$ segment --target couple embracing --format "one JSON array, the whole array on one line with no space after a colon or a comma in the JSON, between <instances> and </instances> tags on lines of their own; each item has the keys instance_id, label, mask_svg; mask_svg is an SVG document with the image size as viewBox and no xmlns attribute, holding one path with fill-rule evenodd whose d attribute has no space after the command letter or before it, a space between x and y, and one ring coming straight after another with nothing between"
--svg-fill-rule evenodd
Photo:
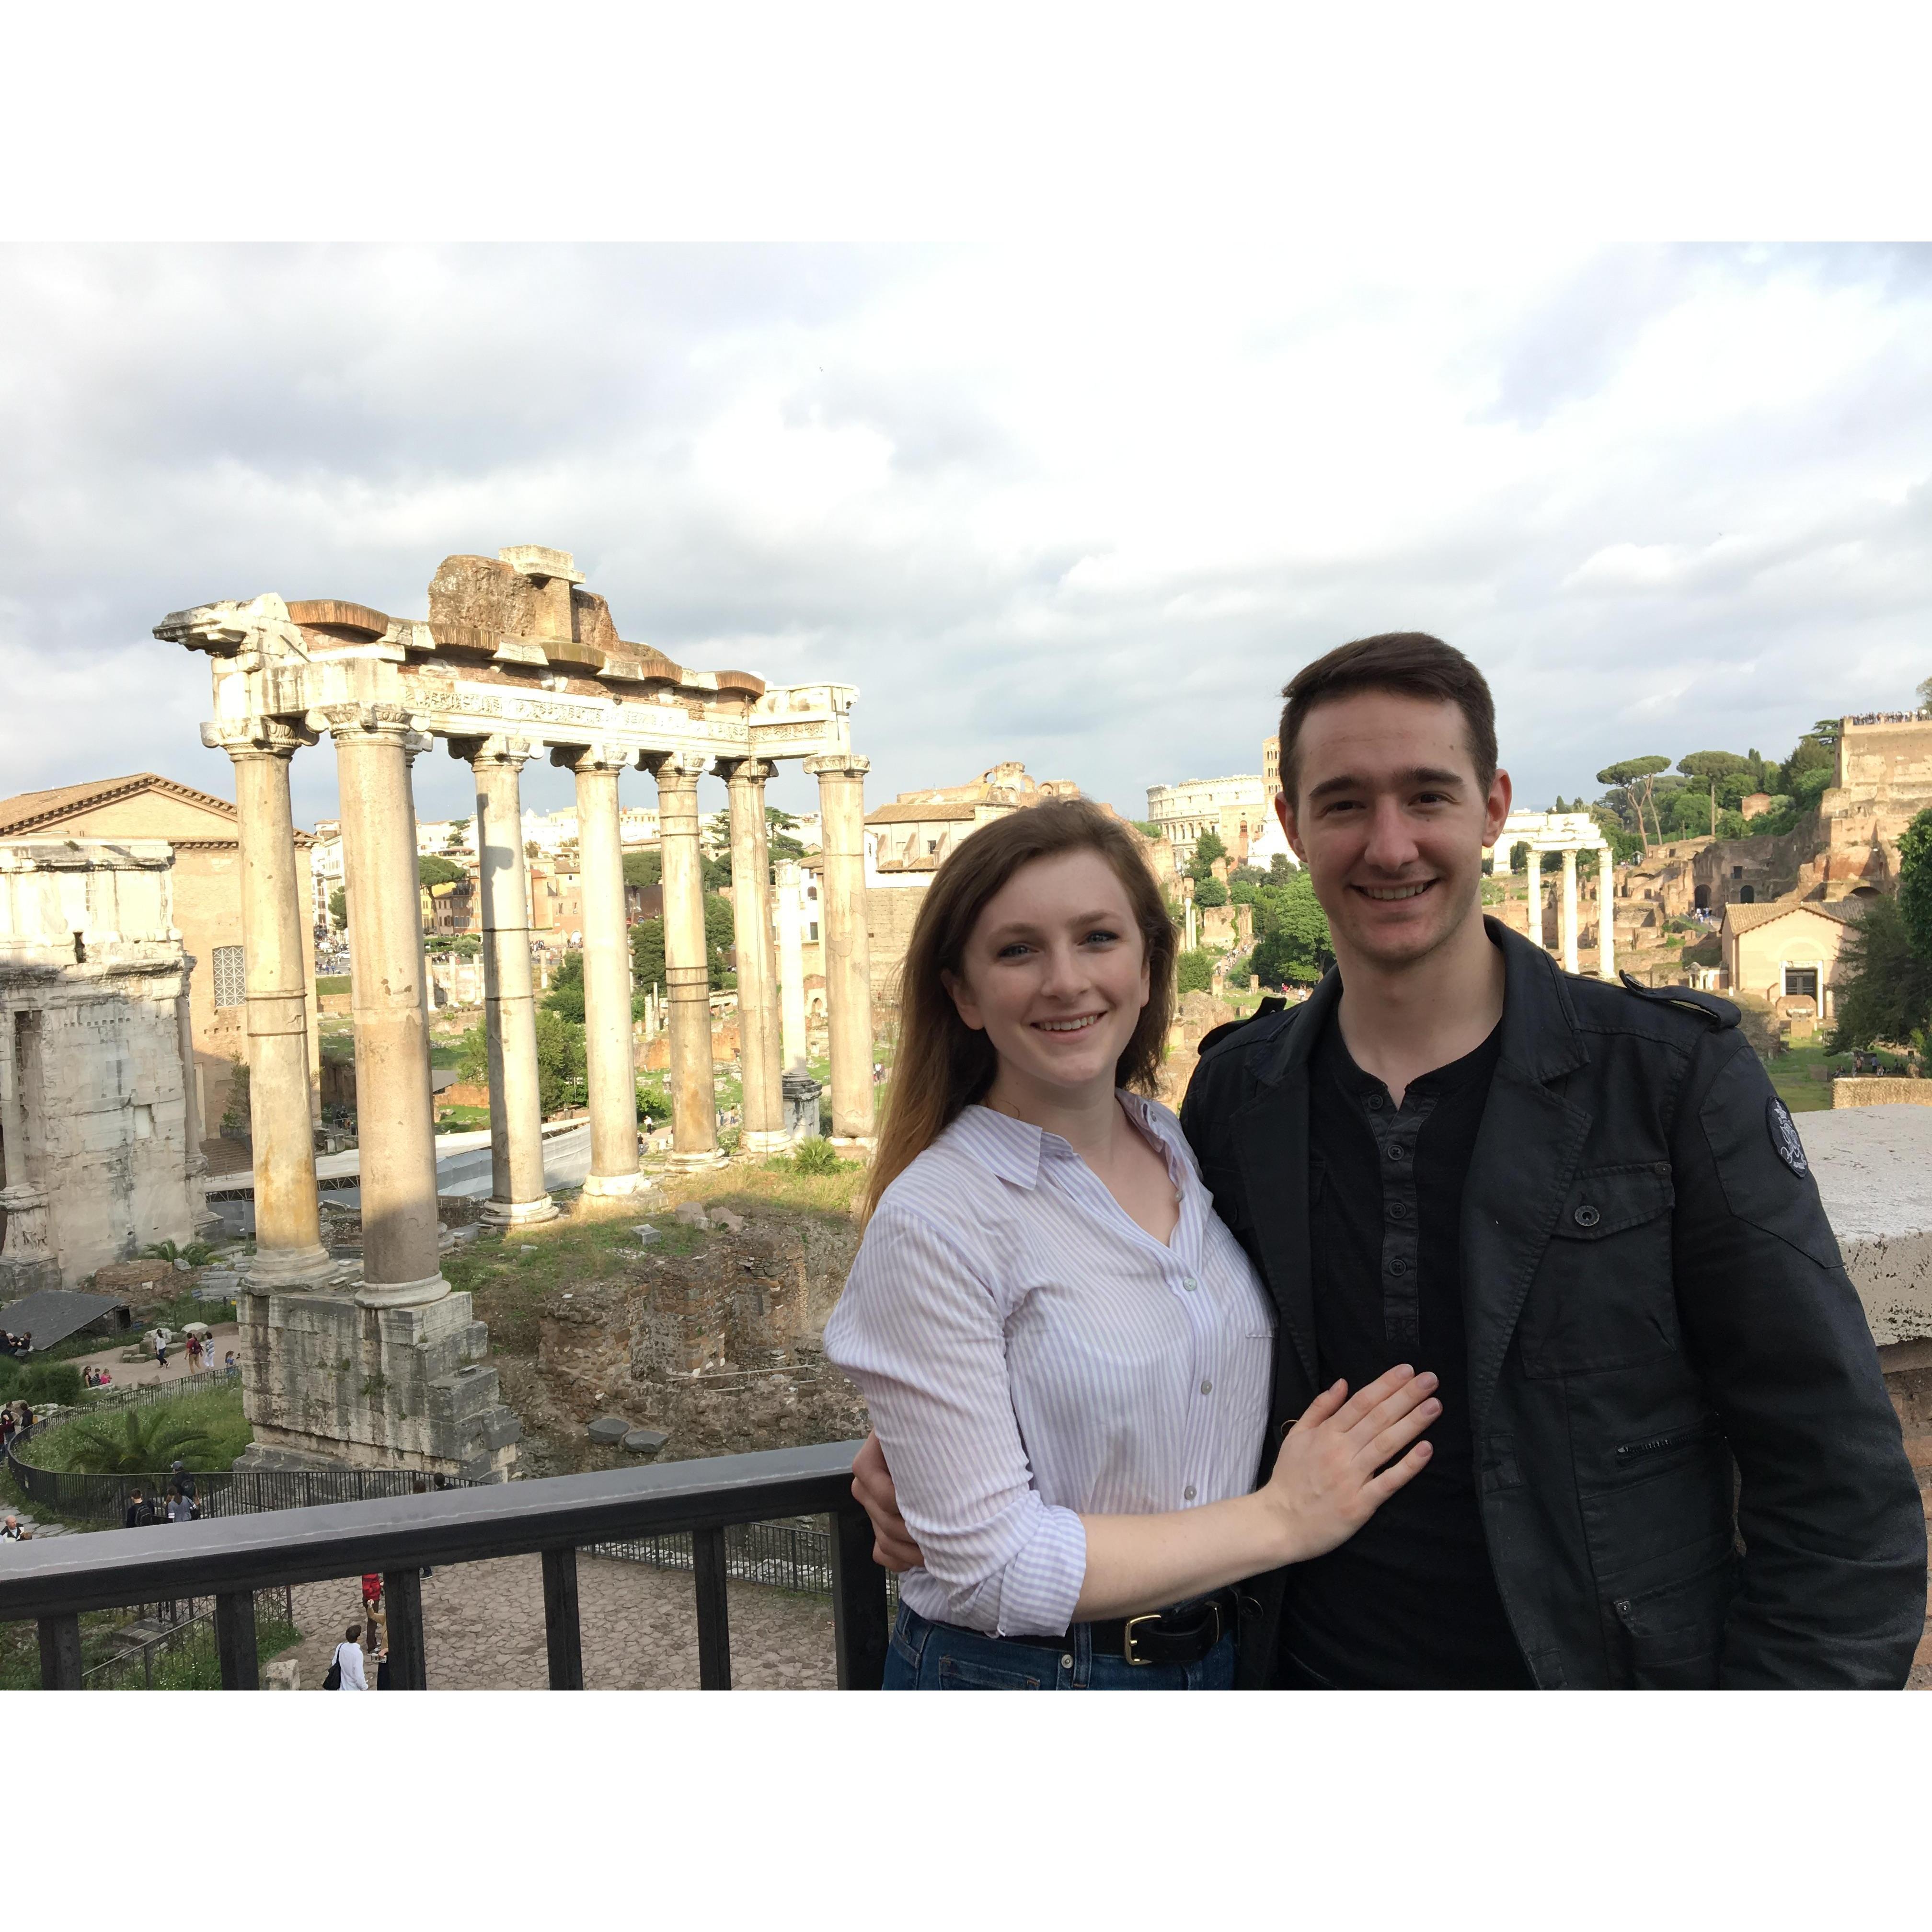
<instances>
[{"instance_id":1,"label":"couple embracing","mask_svg":"<svg viewBox=\"0 0 1932 1932\"><path fill-rule=\"evenodd\" d=\"M1126 830L1084 802L1051 802L982 828L947 860L923 902L904 970L900 1043L861 1249L825 1342L867 1400L876 1429L854 1472L884 1562L904 1572L886 1688L1072 1689L1894 1687L1905 1682L1924 1619L1926 1549L1922 1504L1867 1329L1790 1120L1724 1000L1582 980L1480 910L1480 860L1510 809L1486 681L1463 656L1432 637L1400 633L1347 644L1302 670L1285 691L1278 812L1329 920L1336 967L1306 1001L1210 1035L1178 1120L1150 1097L1174 1004L1175 937L1155 884Z\"/></svg>"}]
</instances>

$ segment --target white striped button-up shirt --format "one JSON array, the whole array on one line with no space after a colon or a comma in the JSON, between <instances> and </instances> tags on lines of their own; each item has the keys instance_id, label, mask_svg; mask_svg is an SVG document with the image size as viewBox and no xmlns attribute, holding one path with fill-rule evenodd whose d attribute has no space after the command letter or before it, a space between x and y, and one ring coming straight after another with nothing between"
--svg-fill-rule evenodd
<instances>
[{"instance_id":1,"label":"white striped button-up shirt","mask_svg":"<svg viewBox=\"0 0 1932 1932\"><path fill-rule=\"evenodd\" d=\"M1179 1222L1165 1246L1137 1225L1064 1138L980 1106L969 1107L885 1191L824 1336L826 1353L863 1394L895 1481L900 1509L926 1561L902 1580L902 1600L928 1619L1004 1634L1058 1634L1070 1623L1087 1568L1083 1514L1142 1514L1184 1509L1246 1492L1254 1486L1265 1430L1274 1323L1273 1308L1246 1256L1216 1214L1174 1116L1157 1104L1123 1092L1120 1102L1164 1156L1180 1201Z\"/></svg>"}]
</instances>

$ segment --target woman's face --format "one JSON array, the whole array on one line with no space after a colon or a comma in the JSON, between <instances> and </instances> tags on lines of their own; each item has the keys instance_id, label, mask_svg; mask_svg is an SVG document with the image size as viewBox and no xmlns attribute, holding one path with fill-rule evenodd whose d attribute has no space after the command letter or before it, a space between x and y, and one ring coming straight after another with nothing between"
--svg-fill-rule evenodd
<instances>
[{"instance_id":1,"label":"woman's face","mask_svg":"<svg viewBox=\"0 0 1932 1932\"><path fill-rule=\"evenodd\" d=\"M1100 1086L1111 1090L1116 1063L1132 1037L1150 991L1144 947L1123 884L1105 858L1090 848L1037 860L1022 868L983 908L967 945L961 974L945 974L944 982L964 1024L986 1033L1001 1062L1001 1078L1067 1091Z\"/></svg>"}]
</instances>

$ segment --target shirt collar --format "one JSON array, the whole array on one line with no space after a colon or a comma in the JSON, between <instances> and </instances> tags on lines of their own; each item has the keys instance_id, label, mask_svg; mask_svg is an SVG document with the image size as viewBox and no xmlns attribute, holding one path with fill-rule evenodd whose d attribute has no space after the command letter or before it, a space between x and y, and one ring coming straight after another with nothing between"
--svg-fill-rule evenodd
<instances>
[{"instance_id":1,"label":"shirt collar","mask_svg":"<svg viewBox=\"0 0 1932 1932\"><path fill-rule=\"evenodd\" d=\"M1042 1165L1047 1160L1077 1160L1074 1149L1064 1138L977 1103L964 1108L949 1130L962 1150L998 1178L1030 1190L1038 1186ZM1169 1145L1154 1110L1142 1096L1117 1088L1118 1096L1157 1144L1165 1148Z\"/></svg>"}]
</instances>

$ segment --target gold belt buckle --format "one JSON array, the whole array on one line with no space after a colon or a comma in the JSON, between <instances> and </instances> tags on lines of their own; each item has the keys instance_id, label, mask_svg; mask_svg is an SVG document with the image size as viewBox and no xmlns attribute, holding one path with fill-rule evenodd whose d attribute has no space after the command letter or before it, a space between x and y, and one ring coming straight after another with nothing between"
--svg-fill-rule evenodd
<instances>
[{"instance_id":1,"label":"gold belt buckle","mask_svg":"<svg viewBox=\"0 0 1932 1932\"><path fill-rule=\"evenodd\" d=\"M1151 1665L1154 1659L1137 1656L1135 1653L1136 1632L1139 1625L1159 1624L1162 1612L1143 1613L1126 1619L1124 1632L1124 1656L1130 1666L1142 1666Z\"/></svg>"}]
</instances>

